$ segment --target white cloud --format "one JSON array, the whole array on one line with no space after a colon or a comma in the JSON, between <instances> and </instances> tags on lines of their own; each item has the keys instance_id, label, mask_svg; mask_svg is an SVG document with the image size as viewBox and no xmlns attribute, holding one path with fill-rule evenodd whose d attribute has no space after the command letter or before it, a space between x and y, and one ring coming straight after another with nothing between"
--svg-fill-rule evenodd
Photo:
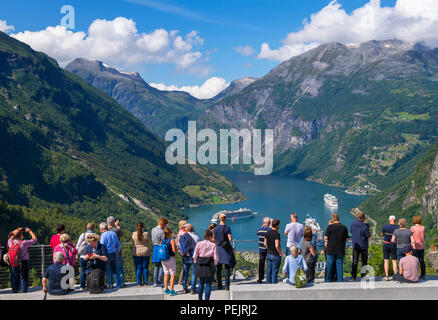
<instances>
[{"instance_id":1,"label":"white cloud","mask_svg":"<svg viewBox=\"0 0 438 320\"><path fill-rule=\"evenodd\" d=\"M33 49L42 51L54 58L63 66L78 57L82 57L92 60L101 60L113 65L124 66L132 66L141 63L170 63L175 65L178 70L184 70L201 62L202 53L193 49L194 46L203 45L203 40L195 30L182 37L177 30L168 31L164 29L157 29L149 33L138 32L135 21L122 17L118 17L113 20L97 19L93 21L86 32L74 32L62 26L50 27L40 31L27 31L16 33L11 36L30 45Z\"/></svg>"},{"instance_id":2,"label":"white cloud","mask_svg":"<svg viewBox=\"0 0 438 320\"><path fill-rule=\"evenodd\" d=\"M424 42L431 46L438 46L438 0L397 0L395 7L382 7L380 0L371 0L366 4L348 14L336 0L334 0L318 12L311 15L310 21L304 20L302 29L288 34L278 49L271 49L268 43L263 43L257 58L282 61L302 53L320 44L328 42L357 43L374 40L398 39L411 42Z\"/></svg>"},{"instance_id":3,"label":"white cloud","mask_svg":"<svg viewBox=\"0 0 438 320\"><path fill-rule=\"evenodd\" d=\"M200 86L185 86L179 87L175 85L170 85L168 86L162 83L150 83L151 86L156 88L160 90L169 91L184 91L189 93L193 96L199 99L205 99L212 98L220 92L229 86L225 79L218 77L212 77L207 80Z\"/></svg>"},{"instance_id":4,"label":"white cloud","mask_svg":"<svg viewBox=\"0 0 438 320\"><path fill-rule=\"evenodd\" d=\"M237 46L239 47L234 47L232 48L240 54L244 56L248 56L252 55L255 51L252 46Z\"/></svg>"},{"instance_id":5,"label":"white cloud","mask_svg":"<svg viewBox=\"0 0 438 320\"><path fill-rule=\"evenodd\" d=\"M0 31L7 33L11 31L14 31L14 26L7 25L7 21L5 20L0 20Z\"/></svg>"}]
</instances>

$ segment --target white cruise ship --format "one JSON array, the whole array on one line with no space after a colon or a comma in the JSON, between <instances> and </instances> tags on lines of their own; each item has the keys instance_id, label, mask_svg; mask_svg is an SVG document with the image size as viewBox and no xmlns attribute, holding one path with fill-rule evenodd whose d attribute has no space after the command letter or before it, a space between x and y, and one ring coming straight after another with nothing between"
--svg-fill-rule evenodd
<instances>
[{"instance_id":1,"label":"white cruise ship","mask_svg":"<svg viewBox=\"0 0 438 320\"><path fill-rule=\"evenodd\" d=\"M238 210L229 211L231 210L225 210L218 212L214 214L211 220L212 223L218 223L219 216L222 214L226 214L227 220L235 221L233 220L239 219L250 218L252 217L256 214L249 209L245 208L241 208Z\"/></svg>"},{"instance_id":2,"label":"white cruise ship","mask_svg":"<svg viewBox=\"0 0 438 320\"><path fill-rule=\"evenodd\" d=\"M324 195L324 200L327 205L331 207L338 207L338 201L336 197L333 195L328 193Z\"/></svg>"}]
</instances>

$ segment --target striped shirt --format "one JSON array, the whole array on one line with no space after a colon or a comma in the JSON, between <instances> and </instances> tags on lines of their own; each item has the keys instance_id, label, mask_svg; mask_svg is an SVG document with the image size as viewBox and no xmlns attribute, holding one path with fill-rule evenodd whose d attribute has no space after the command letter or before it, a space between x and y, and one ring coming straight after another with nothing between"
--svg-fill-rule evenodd
<instances>
[{"instance_id":1,"label":"striped shirt","mask_svg":"<svg viewBox=\"0 0 438 320\"><path fill-rule=\"evenodd\" d=\"M261 226L257 232L258 237L259 237L258 241L259 247L259 251L262 252L266 252L267 250L267 249L264 245L265 237L266 233L272 229L268 226L264 225L262 227Z\"/></svg>"}]
</instances>

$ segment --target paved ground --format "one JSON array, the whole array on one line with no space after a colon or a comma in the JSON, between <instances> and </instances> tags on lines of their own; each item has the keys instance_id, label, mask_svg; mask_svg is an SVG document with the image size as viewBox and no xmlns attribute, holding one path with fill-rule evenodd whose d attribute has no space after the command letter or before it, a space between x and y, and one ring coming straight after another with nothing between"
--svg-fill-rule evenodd
<instances>
[{"instance_id":1,"label":"paved ground","mask_svg":"<svg viewBox=\"0 0 438 320\"><path fill-rule=\"evenodd\" d=\"M254 280L236 280L232 282L231 291L217 290L214 285L211 297L212 300L306 300L310 299L315 300L335 299L342 300L395 299L431 299L438 300L438 276L430 276L424 281L414 284L402 284L392 281L384 281L379 277L377 277L373 288L366 289L362 288L360 280L354 282L348 281L341 283L324 283L322 279L317 279L314 285L298 289L285 283L273 284L259 284ZM128 288L117 290L106 290L103 294L95 295L79 291L72 292L65 296L47 296L47 300L60 299L114 299L127 300L131 299L140 300L198 300L198 295L184 294L181 286L174 287L179 294L171 297L163 294L163 288L150 286L137 288L135 284L129 284ZM31 288L28 294L12 294L10 289L0 290L0 300L42 300L44 296L40 288Z\"/></svg>"}]
</instances>

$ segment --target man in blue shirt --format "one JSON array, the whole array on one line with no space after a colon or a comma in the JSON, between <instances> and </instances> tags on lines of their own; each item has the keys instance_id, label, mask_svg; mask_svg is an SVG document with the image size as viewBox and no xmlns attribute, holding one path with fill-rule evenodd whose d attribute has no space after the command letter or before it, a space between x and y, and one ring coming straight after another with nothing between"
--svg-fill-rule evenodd
<instances>
[{"instance_id":1,"label":"man in blue shirt","mask_svg":"<svg viewBox=\"0 0 438 320\"><path fill-rule=\"evenodd\" d=\"M257 232L259 248L259 279L256 281L261 284L263 280L265 275L265 265L267 253L267 249L264 244L265 238L266 233L270 230L271 230L270 225L270 218L266 216L263 220L263 224L262 225L258 230Z\"/></svg>"},{"instance_id":2,"label":"man in blue shirt","mask_svg":"<svg viewBox=\"0 0 438 320\"><path fill-rule=\"evenodd\" d=\"M364 222L365 220L365 214L361 212L357 215L357 219L352 223L350 227L350 232L352 236L353 259L351 272L352 276L352 280L355 281L357 276L357 271L359 260L359 255L361 258L362 265L361 274L362 279L366 275L366 271L362 272L363 268L367 265L368 253L369 239L371 235L369 228L369 224Z\"/></svg>"},{"instance_id":3,"label":"man in blue shirt","mask_svg":"<svg viewBox=\"0 0 438 320\"><path fill-rule=\"evenodd\" d=\"M102 233L100 243L107 248L108 256L108 260L106 266L107 287L110 289L112 288L112 277L114 276L116 284L116 289L120 289L121 285L122 285L120 277L117 271L117 256L121 249L121 244L118 238L116 233L112 231L108 231L107 223L103 222L99 225L100 231Z\"/></svg>"},{"instance_id":4,"label":"man in blue shirt","mask_svg":"<svg viewBox=\"0 0 438 320\"><path fill-rule=\"evenodd\" d=\"M52 295L65 295L70 291L68 287L63 288L62 282L62 278L67 275L67 270L63 270L64 265L63 264L64 258L64 254L61 252L56 252L54 256L55 263L49 266L44 273L42 281L43 288L43 292L48 293ZM49 283L47 289L47 280Z\"/></svg>"}]
</instances>

